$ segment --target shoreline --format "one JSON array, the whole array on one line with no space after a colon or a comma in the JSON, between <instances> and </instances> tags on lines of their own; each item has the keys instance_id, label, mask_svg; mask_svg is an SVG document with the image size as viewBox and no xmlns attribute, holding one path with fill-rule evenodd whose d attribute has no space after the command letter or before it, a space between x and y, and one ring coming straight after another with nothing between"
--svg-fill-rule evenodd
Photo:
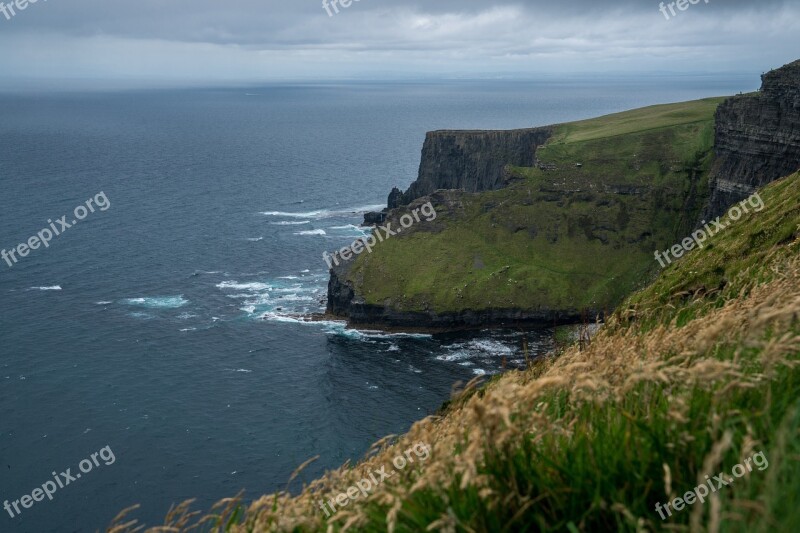
<instances>
[{"instance_id":1,"label":"shoreline","mask_svg":"<svg viewBox=\"0 0 800 533\"><path fill-rule=\"evenodd\" d=\"M344 322L348 330L361 330L378 331L390 333L429 334L464 333L486 330L490 331L513 330L517 329L538 330L563 326L570 326L593 325L597 323L603 323L603 312L593 311L572 314L556 313L557 316L540 317L501 321L489 321L481 312L467 311L463 314L471 315L472 320L468 323L464 322L453 322L448 325L432 326L430 318L426 321L417 316L429 316L422 313L407 313L408 319L404 325L387 321L355 321L350 317L328 313L312 313L308 315L298 315L296 319L307 322L324 322L329 321ZM449 315L437 315L433 320L453 320ZM494 310L493 314L502 310Z\"/></svg>"}]
</instances>

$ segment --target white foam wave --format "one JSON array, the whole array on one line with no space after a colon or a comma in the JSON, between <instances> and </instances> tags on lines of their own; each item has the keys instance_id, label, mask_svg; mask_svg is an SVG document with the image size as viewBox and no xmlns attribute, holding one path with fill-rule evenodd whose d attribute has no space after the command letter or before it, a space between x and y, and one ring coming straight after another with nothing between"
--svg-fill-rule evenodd
<instances>
[{"instance_id":1,"label":"white foam wave","mask_svg":"<svg viewBox=\"0 0 800 533\"><path fill-rule=\"evenodd\" d=\"M113 303L112 301L99 301L94 303L97 305L109 305Z\"/></svg>"},{"instance_id":2,"label":"white foam wave","mask_svg":"<svg viewBox=\"0 0 800 533\"><path fill-rule=\"evenodd\" d=\"M461 361L467 359L467 360L477 356L476 354L471 353L467 351L458 351L454 353L440 355L435 358L438 360L448 362L454 362Z\"/></svg>"},{"instance_id":3,"label":"white foam wave","mask_svg":"<svg viewBox=\"0 0 800 533\"><path fill-rule=\"evenodd\" d=\"M372 230L371 228L364 228L351 224L342 226L334 226L329 228L329 229L337 232L337 235L341 235L351 237L365 237L369 235Z\"/></svg>"},{"instance_id":4,"label":"white foam wave","mask_svg":"<svg viewBox=\"0 0 800 533\"><path fill-rule=\"evenodd\" d=\"M53 286L48 286L30 287L29 290L51 291L59 291L63 288L59 285L55 285Z\"/></svg>"},{"instance_id":5,"label":"white foam wave","mask_svg":"<svg viewBox=\"0 0 800 533\"><path fill-rule=\"evenodd\" d=\"M492 357L501 356L511 356L516 352L513 348L498 341L489 339L477 339L464 343L457 343L444 347L452 351L449 353L437 356L436 359L443 361L450 362L481 358L484 359L488 356Z\"/></svg>"},{"instance_id":6,"label":"white foam wave","mask_svg":"<svg viewBox=\"0 0 800 533\"><path fill-rule=\"evenodd\" d=\"M279 293L283 293L306 292L315 292L322 287L311 286L307 286L295 285L291 287L281 288L275 288L272 292Z\"/></svg>"},{"instance_id":7,"label":"white foam wave","mask_svg":"<svg viewBox=\"0 0 800 533\"><path fill-rule=\"evenodd\" d=\"M150 308L162 308L166 309L171 308L179 308L190 302L182 297L182 294L177 296L153 297L146 297L130 298L122 300L122 303L129 305Z\"/></svg>"},{"instance_id":8,"label":"white foam wave","mask_svg":"<svg viewBox=\"0 0 800 533\"><path fill-rule=\"evenodd\" d=\"M319 229L315 230L312 230L297 232L294 233L294 235L305 236L323 236L328 234L324 231L326 230Z\"/></svg>"},{"instance_id":9,"label":"white foam wave","mask_svg":"<svg viewBox=\"0 0 800 533\"><path fill-rule=\"evenodd\" d=\"M371 339L387 339L402 338L425 339L433 338L431 334L415 333L390 333L381 331L369 330L357 330L362 335Z\"/></svg>"},{"instance_id":10,"label":"white foam wave","mask_svg":"<svg viewBox=\"0 0 800 533\"><path fill-rule=\"evenodd\" d=\"M262 212L263 215L290 218L301 218L320 219L347 216L353 216L365 213L371 211L377 211L384 208L383 204L361 206L343 209L322 209L306 212L288 212L276 211Z\"/></svg>"},{"instance_id":11,"label":"white foam wave","mask_svg":"<svg viewBox=\"0 0 800 533\"><path fill-rule=\"evenodd\" d=\"M473 366L472 361L476 360L483 364L494 365L499 357L509 358L516 353L514 348L496 340L490 339L477 339L466 342L453 344L443 347L449 352L436 356L437 360L446 362L457 363L462 366Z\"/></svg>"},{"instance_id":12,"label":"white foam wave","mask_svg":"<svg viewBox=\"0 0 800 533\"><path fill-rule=\"evenodd\" d=\"M241 283L234 281L224 281L216 285L217 288L222 289L253 291L262 291L272 289L271 285L266 283L256 282Z\"/></svg>"},{"instance_id":13,"label":"white foam wave","mask_svg":"<svg viewBox=\"0 0 800 533\"><path fill-rule=\"evenodd\" d=\"M373 342L376 340L382 340L402 338L428 339L433 337L429 334L413 333L390 333L373 330L363 330L347 328L347 323L336 321L331 323L334 326L327 330L326 333L334 334L366 341Z\"/></svg>"},{"instance_id":14,"label":"white foam wave","mask_svg":"<svg viewBox=\"0 0 800 533\"><path fill-rule=\"evenodd\" d=\"M510 355L514 353L514 349L498 341L486 339L482 339L480 340L472 340L466 345L470 348L487 354L496 355Z\"/></svg>"},{"instance_id":15,"label":"white foam wave","mask_svg":"<svg viewBox=\"0 0 800 533\"><path fill-rule=\"evenodd\" d=\"M263 240L265 238L263 237L259 237L255 238L246 238L247 241L252 242L258 242Z\"/></svg>"},{"instance_id":16,"label":"white foam wave","mask_svg":"<svg viewBox=\"0 0 800 533\"><path fill-rule=\"evenodd\" d=\"M286 226L303 225L310 224L311 220L305 220L303 221L287 221L273 222L269 225Z\"/></svg>"},{"instance_id":17,"label":"white foam wave","mask_svg":"<svg viewBox=\"0 0 800 533\"><path fill-rule=\"evenodd\" d=\"M352 230L361 233L368 233L372 228L367 228L355 225L356 224L348 224L341 226L333 226L329 229L338 230Z\"/></svg>"},{"instance_id":18,"label":"white foam wave","mask_svg":"<svg viewBox=\"0 0 800 533\"><path fill-rule=\"evenodd\" d=\"M259 317L269 321L280 322L302 324L313 324L317 323L301 317L297 316L288 315L283 313L269 311L271 312L265 312Z\"/></svg>"},{"instance_id":19,"label":"white foam wave","mask_svg":"<svg viewBox=\"0 0 800 533\"><path fill-rule=\"evenodd\" d=\"M313 301L316 299L312 296L302 296L295 294L284 295L275 299L276 303L285 302L294 302Z\"/></svg>"}]
</instances>

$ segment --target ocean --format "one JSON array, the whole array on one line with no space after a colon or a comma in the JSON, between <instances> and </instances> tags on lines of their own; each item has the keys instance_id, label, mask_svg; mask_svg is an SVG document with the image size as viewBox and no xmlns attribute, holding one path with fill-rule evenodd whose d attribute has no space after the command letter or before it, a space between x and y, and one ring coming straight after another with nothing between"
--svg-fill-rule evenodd
<instances>
[{"instance_id":1,"label":"ocean","mask_svg":"<svg viewBox=\"0 0 800 533\"><path fill-rule=\"evenodd\" d=\"M311 457L319 456L289 488L295 490L321 473L360 456L379 438L404 431L446 402L455 383L525 365L522 342L526 337L533 357L552 349L552 331L479 331L463 334L421 335L349 330L340 321L306 323L295 316L323 310L328 279L322 252L340 248L362 235L362 212L383 207L391 187L406 188L415 178L425 131L437 129L499 129L541 126L644 106L754 90L760 80L756 75L663 77L635 79L565 78L531 82L501 80L391 83L354 82L206 89L3 94L0 121L0 249L9 250L37 235L39 246L10 264L0 259L0 503L19 501L19 513L0 509L0 532L88 532L103 528L123 507L142 504L133 516L148 524L158 524L173 503L196 497L199 509L245 490L245 500L286 488L293 470ZM62 486L40 501L20 499L56 479Z\"/></svg>"}]
</instances>

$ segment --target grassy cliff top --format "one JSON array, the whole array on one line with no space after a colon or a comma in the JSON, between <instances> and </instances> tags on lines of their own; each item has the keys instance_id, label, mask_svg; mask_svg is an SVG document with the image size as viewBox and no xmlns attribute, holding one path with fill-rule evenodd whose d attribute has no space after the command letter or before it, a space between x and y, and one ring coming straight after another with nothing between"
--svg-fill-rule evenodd
<instances>
[{"instance_id":1,"label":"grassy cliff top","mask_svg":"<svg viewBox=\"0 0 800 533\"><path fill-rule=\"evenodd\" d=\"M207 523L231 532L294 531L594 531L716 531L751 532L798 531L800 523L800 173L773 183L760 192L765 208L749 213L665 270L650 286L628 298L585 350L571 347L559 356L498 377L482 388L468 386L443 412L416 423L406 435L377 443L374 452L356 465L346 465L303 488L297 497L284 492L262 497L247 507L237 499L223 501ZM334 498L382 466L396 474L326 519L319 502ZM663 507L722 473L722 482L705 499L665 513ZM415 443L424 443L432 450L426 459L400 470L393 469L392 460ZM196 520L181 506L166 522L180 530ZM131 531L131 523L115 531Z\"/></svg>"},{"instance_id":2,"label":"grassy cliff top","mask_svg":"<svg viewBox=\"0 0 800 533\"><path fill-rule=\"evenodd\" d=\"M373 253L360 256L349 276L358 297L369 303L398 310L455 313L467 310L512 309L537 310L610 310L644 281L657 265L652 253L669 246L691 229L708 192L705 180L711 160L714 112L721 98L651 107L557 126L550 141L536 152L540 164L534 168L509 168L513 183L500 191L433 195L439 217L432 223L420 222L406 232L379 245Z\"/></svg>"},{"instance_id":3,"label":"grassy cliff top","mask_svg":"<svg viewBox=\"0 0 800 533\"><path fill-rule=\"evenodd\" d=\"M677 125L706 122L712 117L718 105L724 101L724 96L680 103L656 105L576 122L567 123L559 127L558 131L551 139L551 144L570 143L575 143L643 132L656 129L673 127Z\"/></svg>"}]
</instances>

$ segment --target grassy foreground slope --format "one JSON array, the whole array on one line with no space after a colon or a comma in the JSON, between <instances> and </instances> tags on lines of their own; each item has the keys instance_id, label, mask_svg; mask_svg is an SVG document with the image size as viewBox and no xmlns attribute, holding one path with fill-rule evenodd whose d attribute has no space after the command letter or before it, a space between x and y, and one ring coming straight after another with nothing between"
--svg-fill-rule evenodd
<instances>
[{"instance_id":1,"label":"grassy foreground slope","mask_svg":"<svg viewBox=\"0 0 800 533\"><path fill-rule=\"evenodd\" d=\"M453 313L469 310L511 309L540 310L610 310L638 286L654 266L653 252L670 245L690 231L708 194L706 180L712 156L714 112L721 98L649 107L590 120L557 126L551 140L537 151L537 168L508 168L512 181L506 189L475 194L455 193L433 196L439 218L433 223L420 222L409 231L378 246L373 253L360 256L348 277L365 303L406 311Z\"/></svg>"},{"instance_id":2,"label":"grassy foreground slope","mask_svg":"<svg viewBox=\"0 0 800 533\"><path fill-rule=\"evenodd\" d=\"M230 532L294 531L464 531L691 531L778 532L800 530L800 203L800 173L774 183L760 192L767 208L746 216L709 240L705 250L693 251L666 269L654 283L622 304L586 350L571 347L558 357L538 362L527 370L507 373L480 389L472 387L453 400L441 414L416 423L406 435L376 444L375 452L354 466L345 466L308 485L297 497L282 493L265 496L245 508L236 499L224 501L206 524ZM390 471L392 458L419 441L431 447L431 457L399 472L328 519L318 506L384 465ZM710 494L705 503L697 502L661 520L655 504L671 501L721 473L728 479L733 468L761 451L769 466L756 468ZM181 531L199 519L188 516L182 506L167 522ZM130 531L130 524L113 531Z\"/></svg>"}]
</instances>

